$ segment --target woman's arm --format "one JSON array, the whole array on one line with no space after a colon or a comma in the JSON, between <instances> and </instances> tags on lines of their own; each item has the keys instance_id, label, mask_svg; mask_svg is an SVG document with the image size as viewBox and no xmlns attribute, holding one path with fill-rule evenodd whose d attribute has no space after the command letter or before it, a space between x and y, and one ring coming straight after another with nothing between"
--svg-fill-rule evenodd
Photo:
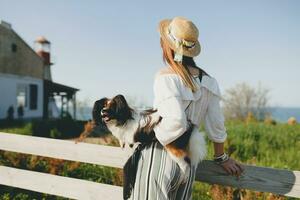
<instances>
[{"instance_id":1,"label":"woman's arm","mask_svg":"<svg viewBox=\"0 0 300 200\"><path fill-rule=\"evenodd\" d=\"M244 170L244 168L241 163L239 163L235 160L231 158L230 158L225 162L221 164L221 165L226 172L232 175L234 175L238 177L241 175Z\"/></svg>"},{"instance_id":2,"label":"woman's arm","mask_svg":"<svg viewBox=\"0 0 300 200\"><path fill-rule=\"evenodd\" d=\"M215 143L217 143L215 146L216 154L221 153L223 153L223 144L227 137L227 134L226 129L224 123L225 120L220 105L220 96L218 96L214 94L209 94L212 96L210 96L206 115L205 116L204 123L206 131L208 135L208 138Z\"/></svg>"},{"instance_id":3,"label":"woman's arm","mask_svg":"<svg viewBox=\"0 0 300 200\"><path fill-rule=\"evenodd\" d=\"M220 164L226 172L232 175L240 176L243 171L245 170L241 163L239 163L233 159L229 157L230 158L226 161ZM220 143L216 142L212 142L214 143L214 151L215 149L214 157L216 157L222 155L224 152L224 142Z\"/></svg>"},{"instance_id":4,"label":"woman's arm","mask_svg":"<svg viewBox=\"0 0 300 200\"><path fill-rule=\"evenodd\" d=\"M217 157L223 154L224 154L224 143L220 143L214 142L214 157Z\"/></svg>"},{"instance_id":5,"label":"woman's arm","mask_svg":"<svg viewBox=\"0 0 300 200\"><path fill-rule=\"evenodd\" d=\"M214 145L214 158L219 157L225 153L224 150L224 143L227 137L227 134L226 129L224 123L225 119L222 111L220 105L221 94L219 92L219 88L217 82L215 82L216 86L218 92L214 93L210 98L210 101L209 101L207 113L205 117L205 125L206 131L210 140L213 141ZM239 176L242 172L244 170L241 164L238 163L234 160L230 158L225 161L226 162L221 162L220 164L224 169L227 172L232 175L236 175Z\"/></svg>"},{"instance_id":6,"label":"woman's arm","mask_svg":"<svg viewBox=\"0 0 300 200\"><path fill-rule=\"evenodd\" d=\"M232 175L240 176L243 171L244 171L244 167L239 163L237 162L233 159L229 157L230 158L226 161L220 164L224 169L226 172ZM224 143L220 143L214 142L214 157L216 157L220 156L224 154Z\"/></svg>"},{"instance_id":7,"label":"woman's arm","mask_svg":"<svg viewBox=\"0 0 300 200\"><path fill-rule=\"evenodd\" d=\"M177 85L176 79L174 77L166 76L162 76L158 75L154 81L154 108L158 110L158 113L162 118L161 122L154 128L155 134L160 143L165 146L175 140L179 137L186 131L187 127L187 121L186 116L184 110L180 92Z\"/></svg>"},{"instance_id":8,"label":"woman's arm","mask_svg":"<svg viewBox=\"0 0 300 200\"><path fill-rule=\"evenodd\" d=\"M156 105L156 108L158 113L162 118L160 123L154 127L154 131L157 138L161 144L165 146L166 145L172 142L182 135L187 129L188 123L187 125L187 121L181 101L178 97L171 97L169 98L164 100L160 102Z\"/></svg>"}]
</instances>

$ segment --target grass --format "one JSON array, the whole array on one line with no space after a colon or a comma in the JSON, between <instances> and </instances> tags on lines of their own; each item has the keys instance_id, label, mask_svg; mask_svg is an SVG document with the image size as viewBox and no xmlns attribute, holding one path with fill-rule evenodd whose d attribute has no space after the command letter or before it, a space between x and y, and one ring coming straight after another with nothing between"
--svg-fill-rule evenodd
<instances>
[{"instance_id":1,"label":"grass","mask_svg":"<svg viewBox=\"0 0 300 200\"><path fill-rule=\"evenodd\" d=\"M300 170L300 124L293 125L293 126L285 124L270 125L259 122L252 122L247 124L242 122L234 121L225 122L228 135L225 145L225 150L230 153L231 157L243 163L252 165L284 169L293 170ZM244 199L256 199L261 200L270 199L295 199L272 194L245 190L241 190L239 191L229 187L217 186L218 185L208 186L202 183L195 182L193 199L232 199L233 193L242 195ZM213 146L212 142L208 141L208 159L213 158Z\"/></svg>"},{"instance_id":2,"label":"grass","mask_svg":"<svg viewBox=\"0 0 300 200\"><path fill-rule=\"evenodd\" d=\"M24 135L32 135L32 123L28 122L29 123L25 123L19 126L12 127L6 128L0 128L0 132L11 133L19 134Z\"/></svg>"},{"instance_id":3,"label":"grass","mask_svg":"<svg viewBox=\"0 0 300 200\"><path fill-rule=\"evenodd\" d=\"M276 126L272 125L266 125L262 123L253 123L247 124L234 122L234 123L230 122L226 124L228 134L228 138L225 145L228 152L232 152L231 156L244 163L275 168L280 168L294 170L299 170L300 166L300 125L277 124Z\"/></svg>"}]
</instances>

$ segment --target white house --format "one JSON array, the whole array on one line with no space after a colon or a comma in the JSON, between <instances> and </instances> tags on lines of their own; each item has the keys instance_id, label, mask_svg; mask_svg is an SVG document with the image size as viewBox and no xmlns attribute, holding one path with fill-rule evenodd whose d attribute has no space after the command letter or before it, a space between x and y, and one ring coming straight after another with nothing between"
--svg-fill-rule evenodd
<instances>
[{"instance_id":1,"label":"white house","mask_svg":"<svg viewBox=\"0 0 300 200\"><path fill-rule=\"evenodd\" d=\"M6 118L10 107L14 109L14 118L18 118L18 107L22 107L24 112L23 118L45 118L62 116L68 109L70 102L73 103L74 109L73 115L76 116L76 107L75 96L78 89L52 82L51 72L50 51L50 42L43 37L39 37L35 42L35 51L13 30L10 24L2 21L0 23L0 119ZM61 96L61 110L59 111L54 100L54 96Z\"/></svg>"}]
</instances>

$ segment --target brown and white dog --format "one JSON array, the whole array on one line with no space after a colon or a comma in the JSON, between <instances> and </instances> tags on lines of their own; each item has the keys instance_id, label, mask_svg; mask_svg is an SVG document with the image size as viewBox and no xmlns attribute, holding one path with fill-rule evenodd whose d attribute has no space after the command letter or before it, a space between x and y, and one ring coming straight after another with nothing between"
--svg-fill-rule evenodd
<instances>
[{"instance_id":1,"label":"brown and white dog","mask_svg":"<svg viewBox=\"0 0 300 200\"><path fill-rule=\"evenodd\" d=\"M129 107L128 103L123 95L117 95L111 99L107 98L102 98L94 103L93 112L93 116L94 122L98 125L105 125L119 141L121 147L124 148L126 144L132 147L137 143L149 143L152 141L156 140L155 134L153 128L161 122L162 118L158 113L157 110L146 110L138 112ZM180 168L185 175L190 164L195 165L199 163L206 155L206 144L203 135L190 123L190 125L187 131L177 139L171 143L165 146L167 151L175 162L177 162Z\"/></svg>"}]
</instances>

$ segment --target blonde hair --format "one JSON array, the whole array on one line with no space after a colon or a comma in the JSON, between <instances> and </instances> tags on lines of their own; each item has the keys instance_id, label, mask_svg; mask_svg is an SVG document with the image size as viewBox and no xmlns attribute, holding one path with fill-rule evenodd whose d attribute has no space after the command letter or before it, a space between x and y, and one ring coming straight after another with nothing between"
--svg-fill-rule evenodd
<instances>
[{"instance_id":1,"label":"blonde hair","mask_svg":"<svg viewBox=\"0 0 300 200\"><path fill-rule=\"evenodd\" d=\"M163 60L164 62L169 64L173 71L180 76L186 86L192 90L192 92L195 92L198 88L193 80L193 79L192 75L188 69L188 66L183 63L178 62L174 61L174 52L166 43L161 37L160 40L160 41L163 52Z\"/></svg>"}]
</instances>

